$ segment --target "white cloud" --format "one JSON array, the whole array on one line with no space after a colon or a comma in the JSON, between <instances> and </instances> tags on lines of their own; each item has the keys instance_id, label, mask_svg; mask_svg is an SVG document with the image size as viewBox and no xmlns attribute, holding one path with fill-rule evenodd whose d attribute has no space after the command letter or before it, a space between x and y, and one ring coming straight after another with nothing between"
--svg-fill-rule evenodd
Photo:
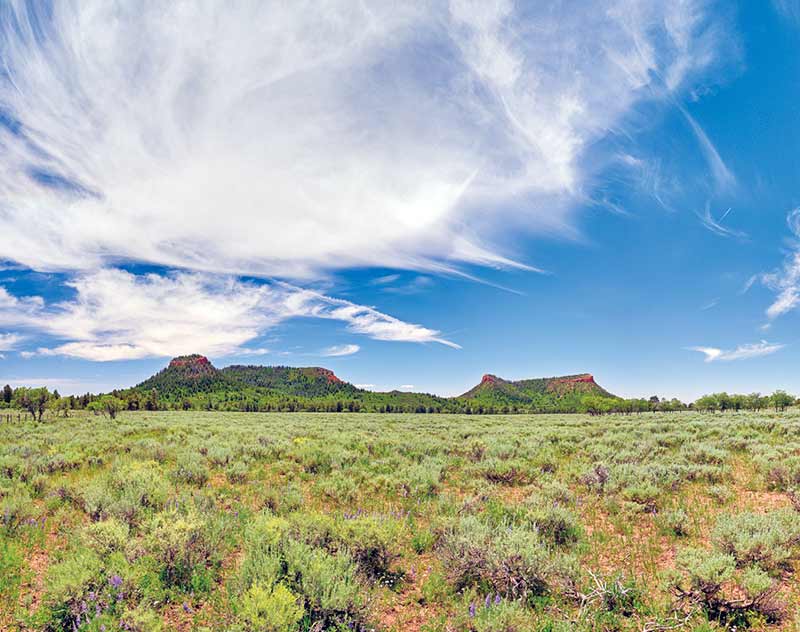
<instances>
[{"instance_id":1,"label":"white cloud","mask_svg":"<svg viewBox=\"0 0 800 632\"><path fill-rule=\"evenodd\" d=\"M685 108L681 107L680 109L697 139L701 149L714 177L717 189L722 192L731 190L736 184L736 178L724 162L713 144L705 132L695 119L689 113Z\"/></svg>"},{"instance_id":2,"label":"white cloud","mask_svg":"<svg viewBox=\"0 0 800 632\"><path fill-rule=\"evenodd\" d=\"M568 231L570 209L585 198L603 138L625 131L626 117L643 101L673 102L673 95L714 61L720 26L715 31L704 0L659 3L628 0L522 2L473 0L416 2L329 0L322 2L219 2L165 3L160 0L55 2L48 11L26 0L6 0L0 22L0 52L5 66L0 85L0 105L13 124L0 126L0 257L39 270L90 270L124 259L211 272L309 278L328 269L370 265L442 271L465 261L482 265L511 265L497 230ZM698 125L688 118L719 181L726 181L729 173Z\"/></svg>"},{"instance_id":3,"label":"white cloud","mask_svg":"<svg viewBox=\"0 0 800 632\"><path fill-rule=\"evenodd\" d=\"M766 340L759 343L741 345L732 350L724 350L712 347L690 347L687 349L705 354L705 362L724 361L731 361L759 357L772 354L784 348L785 345L769 343Z\"/></svg>"},{"instance_id":4,"label":"white cloud","mask_svg":"<svg viewBox=\"0 0 800 632\"><path fill-rule=\"evenodd\" d=\"M796 240L792 244L792 251L787 255L782 268L769 273L760 274L754 277L749 281L745 291L755 282L759 281L778 294L766 311L767 319L772 320L795 309L800 303L800 206L789 212L787 216L787 223Z\"/></svg>"},{"instance_id":5,"label":"white cloud","mask_svg":"<svg viewBox=\"0 0 800 632\"><path fill-rule=\"evenodd\" d=\"M0 290L0 325L34 330L58 341L54 346L42 347L35 352L41 355L64 355L99 361L170 356L197 352L212 356L259 353L261 349L250 349L245 346L279 323L291 318L306 317L340 321L351 331L381 340L440 343L455 348L459 346L440 337L437 331L393 318L374 309L282 283L245 283L234 278L200 273L174 273L166 276L151 274L138 276L121 270L102 270L78 276L68 283L76 292L75 299L47 306L39 297L18 299Z\"/></svg>"},{"instance_id":6,"label":"white cloud","mask_svg":"<svg viewBox=\"0 0 800 632\"><path fill-rule=\"evenodd\" d=\"M374 384L355 384L354 386L357 388L364 390L372 390L376 387L375 386Z\"/></svg>"},{"instance_id":7,"label":"white cloud","mask_svg":"<svg viewBox=\"0 0 800 632\"><path fill-rule=\"evenodd\" d=\"M399 387L401 391L402 390L412 390L415 388L413 384L404 384Z\"/></svg>"},{"instance_id":8,"label":"white cloud","mask_svg":"<svg viewBox=\"0 0 800 632\"><path fill-rule=\"evenodd\" d=\"M346 344L342 345L336 345L329 347L321 352L321 356L332 357L337 357L351 355L356 353L360 350L360 346L356 344Z\"/></svg>"},{"instance_id":9,"label":"white cloud","mask_svg":"<svg viewBox=\"0 0 800 632\"><path fill-rule=\"evenodd\" d=\"M17 334L9 333L0 333L0 352L10 351L16 348L24 339L24 337Z\"/></svg>"}]
</instances>

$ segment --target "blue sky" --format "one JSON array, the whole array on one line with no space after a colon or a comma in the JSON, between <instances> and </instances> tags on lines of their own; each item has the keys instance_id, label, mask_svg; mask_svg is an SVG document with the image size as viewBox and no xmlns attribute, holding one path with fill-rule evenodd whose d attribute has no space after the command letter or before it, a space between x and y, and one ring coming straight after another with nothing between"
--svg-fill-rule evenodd
<instances>
[{"instance_id":1,"label":"blue sky","mask_svg":"<svg viewBox=\"0 0 800 632\"><path fill-rule=\"evenodd\" d=\"M710 391L800 390L798 316L800 304L800 131L797 124L800 95L800 2L727 3L689 1L659 8L634 0L586 2L432 2L401 9L390 3L330 2L322 12L258 2L225 9L213 2L166 10L154 0L134 10L95 0L75 4L11 0L0 11L0 261L0 383L53 385L68 394L137 384L179 353L202 352L218 363L326 365L347 381L377 389L404 388L452 395L466 391L486 372L513 379L590 371L608 389L621 395L693 398Z\"/></svg>"}]
</instances>

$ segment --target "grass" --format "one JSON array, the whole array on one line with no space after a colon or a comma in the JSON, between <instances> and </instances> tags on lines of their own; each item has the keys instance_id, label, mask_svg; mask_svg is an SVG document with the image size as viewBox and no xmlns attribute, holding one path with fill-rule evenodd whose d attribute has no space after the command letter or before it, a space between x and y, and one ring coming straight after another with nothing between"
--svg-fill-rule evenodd
<instances>
[{"instance_id":1,"label":"grass","mask_svg":"<svg viewBox=\"0 0 800 632\"><path fill-rule=\"evenodd\" d=\"M800 412L783 413L499 416L208 413L196 412L124 413L115 421L93 416L0 425L0 630L156 630L261 631L320 630L531 631L796 629L800 591L796 573L800 551Z\"/></svg>"}]
</instances>

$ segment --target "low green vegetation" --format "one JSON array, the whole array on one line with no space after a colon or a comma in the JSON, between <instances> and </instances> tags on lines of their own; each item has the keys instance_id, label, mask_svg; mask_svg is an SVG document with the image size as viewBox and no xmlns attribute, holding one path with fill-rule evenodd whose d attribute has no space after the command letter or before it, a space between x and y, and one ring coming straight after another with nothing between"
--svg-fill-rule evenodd
<instances>
[{"instance_id":1,"label":"low green vegetation","mask_svg":"<svg viewBox=\"0 0 800 632\"><path fill-rule=\"evenodd\" d=\"M103 630L312 631L331 630L517 632L627 630L794 630L799 622L800 506L800 413L765 407L759 412L625 415L512 415L263 414L141 411L83 411L0 425L0 630L97 631Z\"/></svg>"}]
</instances>

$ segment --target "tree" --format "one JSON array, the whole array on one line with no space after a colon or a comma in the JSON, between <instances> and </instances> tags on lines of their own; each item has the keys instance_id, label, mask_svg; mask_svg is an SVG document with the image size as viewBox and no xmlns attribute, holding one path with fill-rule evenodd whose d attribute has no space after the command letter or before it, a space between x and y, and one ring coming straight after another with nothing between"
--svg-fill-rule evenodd
<instances>
[{"instance_id":1,"label":"tree","mask_svg":"<svg viewBox=\"0 0 800 632\"><path fill-rule=\"evenodd\" d=\"M56 398L54 393L48 403L48 408L56 415L62 413L65 418L69 416L69 412L72 407L71 402L69 397L60 397Z\"/></svg>"},{"instance_id":2,"label":"tree","mask_svg":"<svg viewBox=\"0 0 800 632\"><path fill-rule=\"evenodd\" d=\"M13 396L13 390L10 385L6 384L3 389L3 400L6 404L10 404L12 400Z\"/></svg>"},{"instance_id":3,"label":"tree","mask_svg":"<svg viewBox=\"0 0 800 632\"><path fill-rule=\"evenodd\" d=\"M793 397L782 390L776 390L770 398L772 406L774 407L776 411L784 411L787 407L792 405L794 401Z\"/></svg>"},{"instance_id":4,"label":"tree","mask_svg":"<svg viewBox=\"0 0 800 632\"><path fill-rule=\"evenodd\" d=\"M150 411L154 411L158 410L159 405L158 398L158 392L156 388L152 388L148 396L145 405L146 410Z\"/></svg>"},{"instance_id":5,"label":"tree","mask_svg":"<svg viewBox=\"0 0 800 632\"><path fill-rule=\"evenodd\" d=\"M15 390L13 403L17 407L27 411L36 419L41 421L51 395L47 388L43 387L39 388L31 388L21 387Z\"/></svg>"},{"instance_id":6,"label":"tree","mask_svg":"<svg viewBox=\"0 0 800 632\"><path fill-rule=\"evenodd\" d=\"M112 395L103 395L89 404L86 408L114 420L119 412L125 408L125 402L119 398Z\"/></svg>"}]
</instances>

